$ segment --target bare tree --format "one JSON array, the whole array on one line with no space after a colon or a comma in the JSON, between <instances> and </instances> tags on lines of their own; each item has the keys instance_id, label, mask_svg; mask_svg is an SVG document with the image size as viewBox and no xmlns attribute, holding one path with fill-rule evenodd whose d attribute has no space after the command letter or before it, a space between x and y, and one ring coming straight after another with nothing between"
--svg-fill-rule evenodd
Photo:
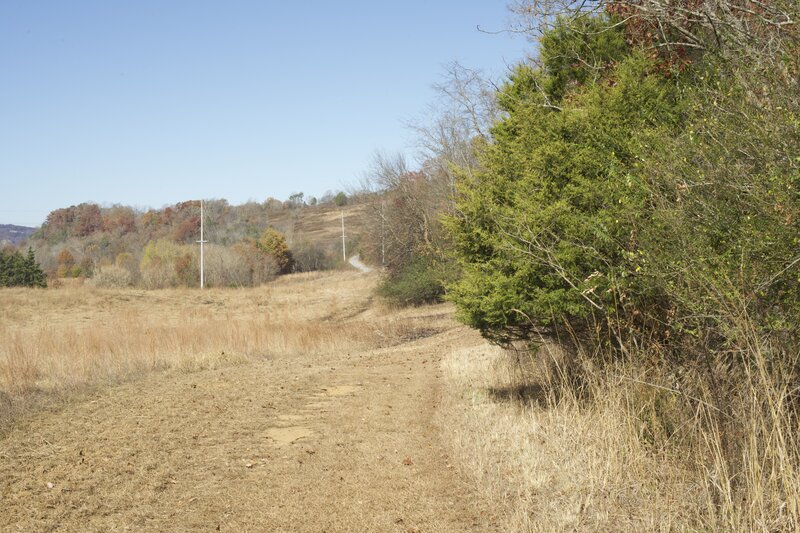
<instances>
[{"instance_id":1,"label":"bare tree","mask_svg":"<svg viewBox=\"0 0 800 533\"><path fill-rule=\"evenodd\" d=\"M410 129L417 134L417 145L420 150L420 158L427 167L437 166L439 172L453 179L453 166L469 172L477 165L475 154L475 141L489 142L491 125L501 116L496 102L497 84L478 70L468 68L456 62L451 62L445 69L442 81L433 86L437 94L437 99L429 106L425 115L426 119L412 121L407 124Z\"/></svg>"},{"instance_id":2,"label":"bare tree","mask_svg":"<svg viewBox=\"0 0 800 533\"><path fill-rule=\"evenodd\" d=\"M631 39L647 42L654 48L683 52L718 50L730 55L738 55L771 63L779 53L786 52L788 43L798 44L798 4L796 0L517 0L508 7L518 16L509 31L525 33L532 38L537 38L559 19L574 19L583 15L604 13L614 16L609 18L609 26L625 25Z\"/></svg>"}]
</instances>

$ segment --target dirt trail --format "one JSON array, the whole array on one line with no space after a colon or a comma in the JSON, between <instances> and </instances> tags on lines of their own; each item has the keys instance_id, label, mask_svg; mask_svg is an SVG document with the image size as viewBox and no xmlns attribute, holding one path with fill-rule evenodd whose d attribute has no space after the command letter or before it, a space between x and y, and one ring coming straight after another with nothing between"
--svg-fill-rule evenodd
<instances>
[{"instance_id":1,"label":"dirt trail","mask_svg":"<svg viewBox=\"0 0 800 533\"><path fill-rule=\"evenodd\" d=\"M372 269L362 262L360 258L360 254L356 254L348 260L349 264L360 271L364 273L368 273L372 272Z\"/></svg>"},{"instance_id":2,"label":"dirt trail","mask_svg":"<svg viewBox=\"0 0 800 533\"><path fill-rule=\"evenodd\" d=\"M192 373L173 371L106 389L55 412L35 414L0 441L0 531L185 530L260 531L491 531L491 520L448 459L445 428L438 427L435 415L440 396L438 357L447 350L479 341L475 335L439 316L440 333L394 347L364 352L288 357Z\"/></svg>"}]
</instances>

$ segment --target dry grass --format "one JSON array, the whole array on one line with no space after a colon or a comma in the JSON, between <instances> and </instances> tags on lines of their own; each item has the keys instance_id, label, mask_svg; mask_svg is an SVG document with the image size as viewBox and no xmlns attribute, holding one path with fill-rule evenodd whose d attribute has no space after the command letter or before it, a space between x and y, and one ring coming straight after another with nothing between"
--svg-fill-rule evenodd
<instances>
[{"instance_id":1,"label":"dry grass","mask_svg":"<svg viewBox=\"0 0 800 533\"><path fill-rule=\"evenodd\" d=\"M769 376L757 349L757 370L742 380L740 398L727 406L730 419L725 430L712 422L716 413L709 403L694 402L694 410L682 408L676 392L646 381L642 367L618 367L606 370L603 376L588 371L588 400L577 401L571 388L556 384L540 371L537 377L528 363L522 371L510 354L486 345L451 353L442 363L449 389L444 416L453 419L455 453L489 500L502 511L508 531L799 531L800 477L798 471L800 444L788 401L792 391L776 385L775 375ZM671 421L670 431L661 431Z\"/></svg>"},{"instance_id":2,"label":"dry grass","mask_svg":"<svg viewBox=\"0 0 800 533\"><path fill-rule=\"evenodd\" d=\"M218 325L229 314L231 324L246 319L248 314L271 314L255 325L291 322L302 332L307 323L311 341L275 340L265 336L261 346L251 338L241 347L256 346L255 356L242 355L245 364L193 371L151 372L112 387L99 387L51 409L32 410L0 439L0 531L304 531L455 532L492 530L490 518L466 487L445 452L434 419L439 401L439 376L432 362L461 337L444 306L411 309L389 315L367 302L373 280L360 274L287 277L265 290L219 291L162 291L146 293L133 302L111 300L111 296L131 297L133 291L88 292L70 309L85 313L106 302L107 308L92 316L98 325L105 314L125 316L122 307L141 309L145 301L165 324L165 335L177 336L181 315L210 307ZM61 295L38 292L24 300L40 314ZM66 319L54 327L64 332L73 321ZM315 322L331 334L314 333ZM264 360L261 355L270 349L276 354ZM33 306L34 298L52 298ZM359 350L365 344L385 347ZM209 318L199 313L201 325Z\"/></svg>"},{"instance_id":3,"label":"dry grass","mask_svg":"<svg viewBox=\"0 0 800 533\"><path fill-rule=\"evenodd\" d=\"M609 396L599 405L583 408L575 399L545 397L543 391L526 379L522 380L508 354L496 347L481 346L451 353L442 363L450 392L444 414L453 419L456 453L467 473L474 478L488 499L503 512L505 530L512 531L666 531L692 529L692 509L701 499L701 494L679 462L652 454L638 437L635 424L625 416L624 394Z\"/></svg>"},{"instance_id":4,"label":"dry grass","mask_svg":"<svg viewBox=\"0 0 800 533\"><path fill-rule=\"evenodd\" d=\"M653 367L620 366L584 372L583 399L552 376L551 367L523 356L521 360L480 340L475 332L454 329L442 339L378 351L364 360L364 350L391 346L453 327L447 306L388 311L372 304L371 295L378 278L357 273L334 272L286 276L267 286L252 289L176 290L146 291L69 287L53 290L0 290L0 427L41 398L62 398L74 392L167 371L194 381L194 371L238 364L236 383L250 382L252 397L259 398L263 384L273 379L271 395L308 393L315 387L374 382L380 385L364 408L394 436L388 422L400 399L387 396L386 379L395 379L398 393L405 382L418 383L402 372L419 372L434 352L443 354L444 392L438 416L453 449L452 460L462 468L507 531L793 531L800 529L800 443L790 404L797 391L778 384L774 368L768 368L770 347L753 340L751 348L756 365L738 382L738 392L726 408L728 419L722 427L709 399L687 403ZM302 370L315 378L302 391L277 386ZM284 370L278 376L271 365L242 365L269 358ZM232 442L238 442L242 424L232 426ZM149 399L156 413L164 391ZM192 405L174 407L176 421ZM170 391L172 380L151 383ZM330 384L334 365L339 369L338 383ZM326 360L325 373L310 367ZM434 376L424 390L433 391ZM232 397L229 405L243 405ZM185 392L175 392L177 402Z\"/></svg>"},{"instance_id":5,"label":"dry grass","mask_svg":"<svg viewBox=\"0 0 800 533\"><path fill-rule=\"evenodd\" d=\"M269 223L285 235L290 244L299 241L305 240L326 249L329 245L340 246L341 238L341 215L344 211L344 221L349 238L356 237L363 234L368 220L366 214L367 204L350 204L345 206L325 205L309 206L297 209L287 209L269 213Z\"/></svg>"},{"instance_id":6,"label":"dry grass","mask_svg":"<svg viewBox=\"0 0 800 533\"><path fill-rule=\"evenodd\" d=\"M417 324L412 320L403 320L370 308L369 300L376 279L356 273L305 273L288 276L266 286L250 289L218 289L206 290L180 289L155 291L100 289L81 287L46 290L14 289L0 291L0 400L0 415L12 405L21 405L30 397L63 395L93 385L123 381L144 373L171 369L194 370L300 353L309 354L338 350L344 351L381 346L412 335Z\"/></svg>"}]
</instances>

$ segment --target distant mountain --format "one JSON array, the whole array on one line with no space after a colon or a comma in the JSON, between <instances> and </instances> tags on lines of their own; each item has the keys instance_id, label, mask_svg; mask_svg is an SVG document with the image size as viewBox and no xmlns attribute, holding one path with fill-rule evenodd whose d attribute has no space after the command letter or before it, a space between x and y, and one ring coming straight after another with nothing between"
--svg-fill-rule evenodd
<instances>
[{"instance_id":1,"label":"distant mountain","mask_svg":"<svg viewBox=\"0 0 800 533\"><path fill-rule=\"evenodd\" d=\"M27 227L7 224L0 224L0 243L7 241L15 245L25 240L36 231L38 228Z\"/></svg>"}]
</instances>

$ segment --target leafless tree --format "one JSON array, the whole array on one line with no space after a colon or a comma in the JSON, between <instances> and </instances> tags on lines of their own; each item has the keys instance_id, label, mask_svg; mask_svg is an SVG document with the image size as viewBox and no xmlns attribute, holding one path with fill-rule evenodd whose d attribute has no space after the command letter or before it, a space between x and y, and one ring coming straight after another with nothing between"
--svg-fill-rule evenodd
<instances>
[{"instance_id":1,"label":"leafless tree","mask_svg":"<svg viewBox=\"0 0 800 533\"><path fill-rule=\"evenodd\" d=\"M654 48L691 52L715 49L729 55L743 55L751 59L770 62L790 44L796 45L799 37L797 23L799 9L797 0L517 0L508 7L517 17L509 31L524 33L535 39L554 24L557 19L570 20L582 15L604 13L611 15L609 27L624 24L631 38L646 41Z\"/></svg>"},{"instance_id":2,"label":"leafless tree","mask_svg":"<svg viewBox=\"0 0 800 533\"><path fill-rule=\"evenodd\" d=\"M446 66L442 81L433 86L437 96L436 100L429 106L425 114L425 119L410 121L407 125L417 135L417 145L420 150L420 158L428 168L437 167L438 171L453 180L453 166L470 172L477 165L475 154L475 141L489 142L490 136L489 130L500 114L496 101L497 84L478 70L468 68L455 61Z\"/></svg>"}]
</instances>

